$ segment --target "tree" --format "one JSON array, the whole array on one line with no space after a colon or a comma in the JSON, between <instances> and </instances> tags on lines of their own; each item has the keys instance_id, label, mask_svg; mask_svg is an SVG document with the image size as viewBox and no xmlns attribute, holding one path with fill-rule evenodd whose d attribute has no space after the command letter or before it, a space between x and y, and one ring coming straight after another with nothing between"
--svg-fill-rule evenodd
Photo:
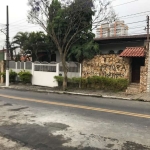
<instances>
[{"instance_id":1,"label":"tree","mask_svg":"<svg viewBox=\"0 0 150 150\"><path fill-rule=\"evenodd\" d=\"M29 35L29 33L27 32L18 32L14 37L12 43L13 44L17 45L19 47L17 48L24 49L24 47L28 41Z\"/></svg>"},{"instance_id":2,"label":"tree","mask_svg":"<svg viewBox=\"0 0 150 150\"><path fill-rule=\"evenodd\" d=\"M71 61L75 61L81 63L84 61L82 60L89 59L93 58L96 55L100 53L99 50L99 44L94 42L93 37L94 39L94 35L93 33L91 34L87 34L90 36L85 39L81 38L77 43L72 46L68 54L67 59Z\"/></svg>"},{"instance_id":3,"label":"tree","mask_svg":"<svg viewBox=\"0 0 150 150\"><path fill-rule=\"evenodd\" d=\"M14 51L15 53L15 57L16 55L16 49L19 47L13 44L15 43L10 42L9 45L9 51L11 59L12 60L14 60Z\"/></svg>"},{"instance_id":4,"label":"tree","mask_svg":"<svg viewBox=\"0 0 150 150\"><path fill-rule=\"evenodd\" d=\"M67 69L66 58L69 52L74 46L75 44L79 43L80 39L86 39L87 35L92 33L92 29L97 27L101 21L110 21L110 18L115 17L115 16L111 8L109 8L110 4L109 2L105 2L102 0L64 0L60 2L60 1L56 0L52 0L51 3L47 0L28 0L30 8L28 15L28 18L31 23L37 24L41 26L45 31L47 34L53 41L56 47L59 52L62 63L63 71L64 71L63 90L66 90L67 86Z\"/></svg>"},{"instance_id":5,"label":"tree","mask_svg":"<svg viewBox=\"0 0 150 150\"><path fill-rule=\"evenodd\" d=\"M32 60L34 61L38 61L39 57L38 56L38 52L41 51L47 51L48 57L49 55L49 59L50 61L50 57L51 49L50 51L51 46L50 42L48 38L44 33L40 31L41 32L30 32L32 33L24 32L25 33L21 32L17 33L17 34L13 39L13 40L12 44L16 46L13 48L20 48L21 50L21 52L24 57L28 57L30 55L32 56Z\"/></svg>"},{"instance_id":6,"label":"tree","mask_svg":"<svg viewBox=\"0 0 150 150\"><path fill-rule=\"evenodd\" d=\"M45 50L46 46L46 44L44 48L43 45L45 42L46 37L44 33L42 32L32 32L28 34L30 35L29 36L27 44L26 43L25 48L28 52L29 49L32 53L32 57L33 61L39 61L38 52L41 51Z\"/></svg>"}]
</instances>

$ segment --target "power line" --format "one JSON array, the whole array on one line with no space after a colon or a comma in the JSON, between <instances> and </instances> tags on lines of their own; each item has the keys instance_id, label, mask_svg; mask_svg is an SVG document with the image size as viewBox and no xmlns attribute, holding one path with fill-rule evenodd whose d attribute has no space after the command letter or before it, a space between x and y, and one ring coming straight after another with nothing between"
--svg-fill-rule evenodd
<instances>
[{"instance_id":1,"label":"power line","mask_svg":"<svg viewBox=\"0 0 150 150\"><path fill-rule=\"evenodd\" d=\"M130 29L143 28L146 26L137 26L130 28L129 26L129 30Z\"/></svg>"},{"instance_id":2,"label":"power line","mask_svg":"<svg viewBox=\"0 0 150 150\"><path fill-rule=\"evenodd\" d=\"M37 25L31 24L26 24L24 25L18 24L14 25L11 25L11 27L17 27L15 26L19 27L17 26L21 27L28 26L34 27L33 26L37 27Z\"/></svg>"},{"instance_id":3,"label":"power line","mask_svg":"<svg viewBox=\"0 0 150 150\"><path fill-rule=\"evenodd\" d=\"M135 15L145 13L150 12L150 11L146 11L138 13L137 13L124 16L121 16L121 18L122 18Z\"/></svg>"},{"instance_id":4,"label":"power line","mask_svg":"<svg viewBox=\"0 0 150 150\"><path fill-rule=\"evenodd\" d=\"M38 30L36 29L40 27L34 28L36 27L32 27L28 28L30 27L24 27L26 28L22 28L18 29L16 28L12 30L10 30L11 33L16 32L23 32L19 30L28 30L32 28L32 29L35 28L33 29ZM42 30L42 29L41 28L41 30Z\"/></svg>"},{"instance_id":5,"label":"power line","mask_svg":"<svg viewBox=\"0 0 150 150\"><path fill-rule=\"evenodd\" d=\"M125 3L114 6L112 7L116 7L124 5L138 1L139 0L135 0L133 1L132 1Z\"/></svg>"},{"instance_id":6,"label":"power line","mask_svg":"<svg viewBox=\"0 0 150 150\"><path fill-rule=\"evenodd\" d=\"M123 19L123 20L131 18L135 18L141 16L147 16L149 14L143 14L143 15L131 16L124 18ZM120 16L119 19L121 18Z\"/></svg>"},{"instance_id":7,"label":"power line","mask_svg":"<svg viewBox=\"0 0 150 150\"><path fill-rule=\"evenodd\" d=\"M142 22L146 22L146 20L142 20L142 21L133 22L129 23L125 23L128 25L128 24L132 24Z\"/></svg>"},{"instance_id":8,"label":"power line","mask_svg":"<svg viewBox=\"0 0 150 150\"><path fill-rule=\"evenodd\" d=\"M14 24L14 23L22 21L21 22L24 20L25 22L27 18L26 18L19 20L11 23L9 24Z\"/></svg>"}]
</instances>

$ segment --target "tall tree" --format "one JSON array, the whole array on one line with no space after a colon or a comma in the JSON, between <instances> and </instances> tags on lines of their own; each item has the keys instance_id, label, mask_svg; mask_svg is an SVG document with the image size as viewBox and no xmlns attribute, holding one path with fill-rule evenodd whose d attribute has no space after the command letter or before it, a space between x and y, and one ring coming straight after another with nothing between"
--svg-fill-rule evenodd
<instances>
[{"instance_id":1,"label":"tall tree","mask_svg":"<svg viewBox=\"0 0 150 150\"><path fill-rule=\"evenodd\" d=\"M12 44L16 46L11 48L20 48L22 53L24 56L28 56L30 53L32 57L33 62L34 61L38 61L39 57L38 56L39 51L42 52L47 52L50 61L51 45L52 45L49 39L44 33L40 31L41 32L30 32L32 33L24 32L26 33L21 32L17 33L17 34L13 39L13 40Z\"/></svg>"},{"instance_id":2,"label":"tall tree","mask_svg":"<svg viewBox=\"0 0 150 150\"><path fill-rule=\"evenodd\" d=\"M24 49L24 47L27 43L28 42L29 34L28 32L18 32L14 37L12 42L11 43L16 45L19 47L17 48Z\"/></svg>"},{"instance_id":3,"label":"tall tree","mask_svg":"<svg viewBox=\"0 0 150 150\"><path fill-rule=\"evenodd\" d=\"M72 48L74 45L78 43L80 39L85 39L89 33L90 35L91 33L93 28L96 28L99 24L101 22L110 20L110 18L115 17L113 13L112 9L109 8L110 4L109 2L105 2L102 0L65 0L61 1L57 0L52 0L50 4L50 0L28 0L30 8L28 15L28 17L29 21L33 23L38 24L45 30L48 36L50 36L59 52L62 63L63 70L64 72L63 89L66 90L67 86L67 69L66 58L68 53Z\"/></svg>"}]
</instances>

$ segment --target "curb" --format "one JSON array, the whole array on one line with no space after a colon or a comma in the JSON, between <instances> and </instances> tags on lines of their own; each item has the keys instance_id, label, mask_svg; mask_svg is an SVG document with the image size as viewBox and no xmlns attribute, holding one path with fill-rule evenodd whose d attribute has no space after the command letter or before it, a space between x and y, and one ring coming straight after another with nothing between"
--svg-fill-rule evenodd
<instances>
[{"instance_id":1,"label":"curb","mask_svg":"<svg viewBox=\"0 0 150 150\"><path fill-rule=\"evenodd\" d=\"M45 90L36 89L36 90L31 89L17 88L9 86L9 87L4 86L0 86L1 89L11 89L23 91L31 91L35 92L48 93L64 94L72 95L87 96L101 98L105 98L118 99L132 101L137 101L146 102L150 102L150 101L145 100L141 98L135 98L137 99L130 98L120 97L114 96L102 95L96 94L92 94L78 93L74 92L60 91Z\"/></svg>"}]
</instances>

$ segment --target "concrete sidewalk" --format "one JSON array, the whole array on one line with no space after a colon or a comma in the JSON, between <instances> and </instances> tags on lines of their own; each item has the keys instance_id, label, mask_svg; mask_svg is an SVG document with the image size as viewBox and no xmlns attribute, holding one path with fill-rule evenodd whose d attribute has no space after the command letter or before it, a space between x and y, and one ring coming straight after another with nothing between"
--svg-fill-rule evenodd
<instances>
[{"instance_id":1,"label":"concrete sidewalk","mask_svg":"<svg viewBox=\"0 0 150 150\"><path fill-rule=\"evenodd\" d=\"M1 83L0 88L7 89L12 89L21 90L30 91L46 93L52 93L65 94L78 95L87 96L96 97L111 98L115 99L130 100L144 101L147 102L149 101L150 103L150 93L142 93L132 94L128 94L124 92L112 92L108 91L108 92L100 90L84 89L68 89L68 91L63 91L60 89L56 87L56 88L45 87L29 85L17 84L12 84L8 87L6 87L3 83L2 85Z\"/></svg>"}]
</instances>

